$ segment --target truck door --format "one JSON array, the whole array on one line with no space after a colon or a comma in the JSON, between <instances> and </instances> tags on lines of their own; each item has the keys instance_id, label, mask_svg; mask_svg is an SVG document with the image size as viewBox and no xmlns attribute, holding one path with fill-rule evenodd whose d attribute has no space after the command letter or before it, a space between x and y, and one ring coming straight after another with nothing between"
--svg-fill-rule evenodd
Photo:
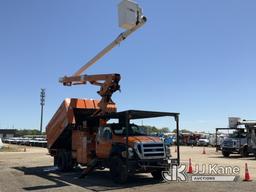
<instances>
[{"instance_id":1,"label":"truck door","mask_svg":"<svg viewBox=\"0 0 256 192\"><path fill-rule=\"evenodd\" d=\"M108 126L104 126L106 127L100 127L98 130L96 141L96 153L97 157L102 158L108 158L112 148L112 131L110 127Z\"/></svg>"}]
</instances>

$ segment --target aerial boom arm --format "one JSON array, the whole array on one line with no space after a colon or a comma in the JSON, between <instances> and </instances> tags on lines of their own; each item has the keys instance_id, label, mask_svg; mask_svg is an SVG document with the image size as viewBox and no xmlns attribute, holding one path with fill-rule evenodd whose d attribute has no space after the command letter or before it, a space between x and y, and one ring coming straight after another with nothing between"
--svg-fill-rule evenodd
<instances>
[{"instance_id":1,"label":"aerial boom arm","mask_svg":"<svg viewBox=\"0 0 256 192\"><path fill-rule=\"evenodd\" d=\"M112 94L118 90L120 90L120 86L119 84L120 78L121 78L119 74L113 74L91 75L82 75L82 73L94 64L105 55L115 47L118 45L130 35L142 26L144 25L147 20L145 16L142 16L141 12L141 8L140 11L138 11L135 25L132 27L123 32L113 41L82 67L72 76L65 76L59 79L59 82L66 86L69 86L81 84L85 84L88 82L91 84L95 85L100 86L100 90L97 93L102 97L100 103L99 102L99 107L100 109L93 115L96 115L108 112L107 108L108 104L114 104L111 98ZM134 11L132 10L128 9L130 10L128 11Z\"/></svg>"},{"instance_id":2,"label":"aerial boom arm","mask_svg":"<svg viewBox=\"0 0 256 192\"><path fill-rule=\"evenodd\" d=\"M144 16L143 15L134 27L122 33L113 41L106 47L94 57L77 71L73 76L78 76L80 75L91 66L94 64L105 55L110 51L116 46L118 45L124 40L131 34L145 24L146 20L146 17Z\"/></svg>"}]
</instances>

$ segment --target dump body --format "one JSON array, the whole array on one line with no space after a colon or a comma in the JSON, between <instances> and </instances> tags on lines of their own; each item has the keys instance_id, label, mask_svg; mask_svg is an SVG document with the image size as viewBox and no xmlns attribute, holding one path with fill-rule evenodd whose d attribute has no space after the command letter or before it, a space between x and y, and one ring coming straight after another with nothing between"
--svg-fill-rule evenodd
<instances>
[{"instance_id":1,"label":"dump body","mask_svg":"<svg viewBox=\"0 0 256 192\"><path fill-rule=\"evenodd\" d=\"M98 104L99 104L99 100L88 100L72 98L66 98L62 103L57 111L52 118L48 124L46 128L47 140L48 149L52 149L63 148L63 144L73 136L70 135L68 138L67 134L64 138L63 135L64 134L68 132L72 134L72 129L77 129L78 127L83 125L83 118L89 116L90 116L99 109ZM115 105L109 105L108 108L111 109L114 113L116 110ZM64 139L64 142L60 141Z\"/></svg>"}]
</instances>

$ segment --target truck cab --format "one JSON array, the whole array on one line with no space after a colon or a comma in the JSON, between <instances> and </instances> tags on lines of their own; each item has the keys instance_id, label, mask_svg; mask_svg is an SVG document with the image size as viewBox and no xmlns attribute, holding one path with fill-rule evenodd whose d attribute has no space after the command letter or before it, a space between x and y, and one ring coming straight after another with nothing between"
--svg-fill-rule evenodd
<instances>
[{"instance_id":1,"label":"truck cab","mask_svg":"<svg viewBox=\"0 0 256 192\"><path fill-rule=\"evenodd\" d=\"M149 151L145 152L145 156L152 158L159 158L165 157L166 150L164 144L160 138L152 136L148 136L143 128L135 124L129 124L128 131L128 149L129 157L131 158L136 156L142 159L144 158L144 148L143 143L151 143L151 146L155 147L156 151ZM125 125L120 124L116 123L108 124L104 126L99 127L96 140L97 142L96 149L96 153L98 157L109 157L113 153L117 152L116 146L125 145L126 129ZM105 150L100 150L103 149Z\"/></svg>"},{"instance_id":2,"label":"truck cab","mask_svg":"<svg viewBox=\"0 0 256 192\"><path fill-rule=\"evenodd\" d=\"M110 173L115 182L124 183L128 176L140 172L151 173L154 178L160 180L162 179L162 171L169 170L172 164L179 164L179 158L172 158L169 146L165 145L164 141L161 140L160 137L148 136L146 127L135 124L130 122L131 120L136 119L154 118L166 116L176 117L177 121L178 113L170 113L146 111L131 110L110 114L96 118L107 119L110 121L114 119L118 121L115 123L107 123L99 126L96 137L96 157L99 164L103 167L110 168Z\"/></svg>"}]
</instances>

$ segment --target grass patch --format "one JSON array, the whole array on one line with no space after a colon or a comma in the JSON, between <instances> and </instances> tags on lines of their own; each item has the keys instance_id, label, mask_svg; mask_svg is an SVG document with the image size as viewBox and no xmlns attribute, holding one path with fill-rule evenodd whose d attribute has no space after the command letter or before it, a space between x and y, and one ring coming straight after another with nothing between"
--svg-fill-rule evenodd
<instances>
[{"instance_id":1,"label":"grass patch","mask_svg":"<svg viewBox=\"0 0 256 192\"><path fill-rule=\"evenodd\" d=\"M23 148L14 147L8 146L4 146L4 147L0 149L0 152L20 152L24 150Z\"/></svg>"}]
</instances>

